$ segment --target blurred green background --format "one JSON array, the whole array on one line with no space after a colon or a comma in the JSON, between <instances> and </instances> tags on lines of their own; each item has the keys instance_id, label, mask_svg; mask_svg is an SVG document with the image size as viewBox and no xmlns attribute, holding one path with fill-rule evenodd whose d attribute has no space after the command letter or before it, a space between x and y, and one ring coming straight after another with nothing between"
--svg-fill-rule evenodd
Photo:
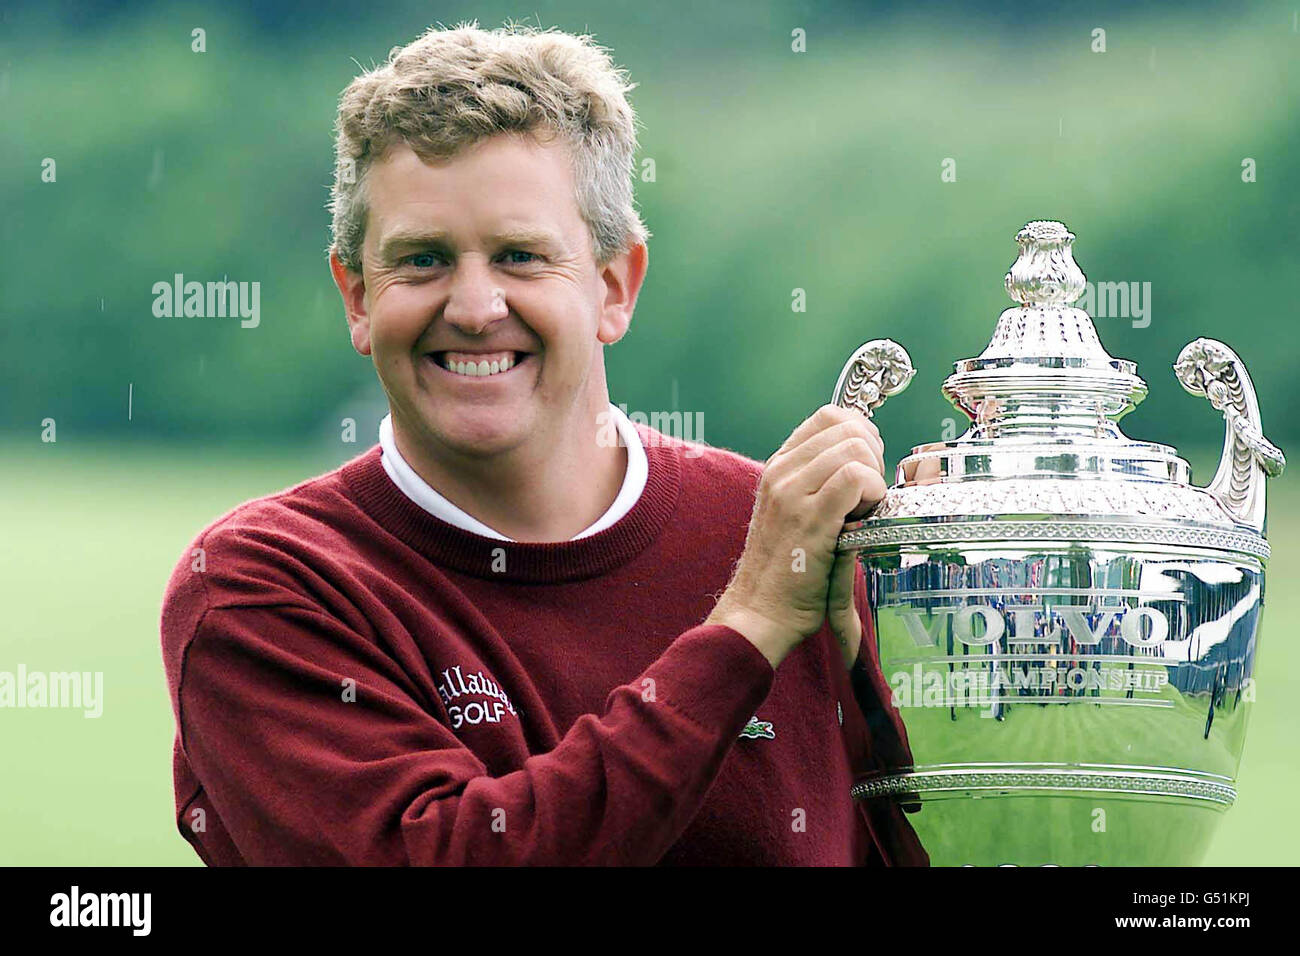
<instances>
[{"instance_id":1,"label":"blurred green background","mask_svg":"<svg viewBox=\"0 0 1300 956\"><path fill-rule=\"evenodd\" d=\"M595 35L640 86L629 95L642 124L639 160L654 159L655 181L636 184L652 263L630 334L606 353L613 399L633 410L702 413L706 440L762 459L829 393L845 357L865 339L889 335L910 349L919 375L878 417L892 457L953 427L939 387L954 360L979 353L1008 301L1001 287L1019 226L1033 218L1063 219L1077 235L1076 257L1091 280L1151 283L1150 325L1100 316L1096 325L1110 353L1138 361L1152 395L1123 425L1131 436L1178 445L1202 485L1212 474L1223 429L1218 415L1178 387L1169 368L1182 345L1200 334L1224 339L1244 357L1258 388L1268 437L1295 451L1297 246L1300 229L1300 29L1294 4L939 5L919 14L903 4L750 0L680 3L245 3L191 5L10 3L0 9L0 580L7 602L0 634L0 669L104 671L105 715L90 721L76 711L0 710L0 864L198 864L174 827L169 755L173 729L158 647L158 610L167 575L196 531L237 504L332 468L373 444L384 401L369 361L352 351L324 257L335 97L353 76L434 23L498 26L508 17ZM1257 703L1240 778L1241 799L1224 819L1207 863L1294 864L1300 832L1290 799L1300 786L1291 700L1300 699L1300 655L1289 627L1298 616L1300 495L1288 475L1270 485L1272 560ZM154 317L152 286L180 271L189 279L261 282L261 325L244 330L237 319ZM357 419L358 442L341 442L341 419ZM191 52L193 29L206 31L206 53ZM55 419L57 442L42 442L42 420ZM793 289L805 290L807 311L791 311ZM806 52L791 51L794 29L806 31ZM41 181L45 159L55 159L56 181ZM951 159L957 180L941 181L941 163ZM1243 182L1244 159L1254 160L1256 182Z\"/></svg>"}]
</instances>

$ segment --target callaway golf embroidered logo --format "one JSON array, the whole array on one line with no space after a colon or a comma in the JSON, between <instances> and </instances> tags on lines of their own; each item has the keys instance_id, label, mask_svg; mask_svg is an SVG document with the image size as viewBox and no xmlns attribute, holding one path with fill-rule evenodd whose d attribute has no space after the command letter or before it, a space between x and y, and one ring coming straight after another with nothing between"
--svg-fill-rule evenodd
<instances>
[{"instance_id":1,"label":"callaway golf embroidered logo","mask_svg":"<svg viewBox=\"0 0 1300 956\"><path fill-rule=\"evenodd\" d=\"M761 721L754 715L741 732L739 738L755 738L774 739L775 735L772 722Z\"/></svg>"},{"instance_id":2,"label":"callaway golf embroidered logo","mask_svg":"<svg viewBox=\"0 0 1300 956\"><path fill-rule=\"evenodd\" d=\"M517 718L519 714L508 696L500 686L480 670L471 674L462 673L462 666L458 665L440 672L444 680L436 688L448 712L453 730L459 730L464 724L500 723L505 715ZM463 697L478 697L483 699L459 700Z\"/></svg>"}]
</instances>

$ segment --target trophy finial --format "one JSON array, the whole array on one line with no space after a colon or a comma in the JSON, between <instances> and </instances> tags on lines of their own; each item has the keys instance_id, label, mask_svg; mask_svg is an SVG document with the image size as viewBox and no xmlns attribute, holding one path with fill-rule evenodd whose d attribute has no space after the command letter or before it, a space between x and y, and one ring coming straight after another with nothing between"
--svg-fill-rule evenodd
<instances>
[{"instance_id":1,"label":"trophy finial","mask_svg":"<svg viewBox=\"0 0 1300 956\"><path fill-rule=\"evenodd\" d=\"M1071 244L1075 237L1062 223L1054 221L1030 221L1015 235L1020 247L1020 255L1005 277L1005 286L1012 299L1027 307L1068 305L1084 292L1086 280L1073 258Z\"/></svg>"},{"instance_id":2,"label":"trophy finial","mask_svg":"<svg viewBox=\"0 0 1300 956\"><path fill-rule=\"evenodd\" d=\"M1068 305L1082 294L1087 281L1074 259L1071 244L1076 237L1058 221L1030 221L1016 235L1020 253L1005 278L1006 289L1019 305L1002 311L988 345L978 357L957 362L943 386L944 394L973 420L972 438L1044 433L1120 437L1115 423L1146 396L1146 388L1133 363L1111 357L1101 344L1091 317L1085 310Z\"/></svg>"}]
</instances>

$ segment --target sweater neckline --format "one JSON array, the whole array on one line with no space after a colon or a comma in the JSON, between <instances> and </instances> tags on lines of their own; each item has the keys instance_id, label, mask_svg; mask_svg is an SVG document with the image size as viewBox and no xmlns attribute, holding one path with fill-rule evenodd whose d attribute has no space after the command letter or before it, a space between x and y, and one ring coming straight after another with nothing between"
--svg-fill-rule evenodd
<instances>
[{"instance_id":1,"label":"sweater neckline","mask_svg":"<svg viewBox=\"0 0 1300 956\"><path fill-rule=\"evenodd\" d=\"M341 468L342 480L358 505L380 525L434 563L490 580L545 584L579 580L605 574L636 557L657 537L675 508L681 485L680 444L636 423L647 456L648 474L644 490L632 509L608 528L583 538L559 542L519 542L498 540L461 529L432 515L405 495L384 471L379 443Z\"/></svg>"}]
</instances>

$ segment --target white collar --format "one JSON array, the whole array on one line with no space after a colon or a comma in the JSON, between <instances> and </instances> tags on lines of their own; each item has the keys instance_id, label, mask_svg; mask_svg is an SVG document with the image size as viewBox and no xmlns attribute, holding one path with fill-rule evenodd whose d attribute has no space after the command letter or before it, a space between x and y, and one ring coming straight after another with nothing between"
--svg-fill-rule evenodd
<instances>
[{"instance_id":1,"label":"white collar","mask_svg":"<svg viewBox=\"0 0 1300 956\"><path fill-rule=\"evenodd\" d=\"M436 517L463 530L488 538L508 541L512 540L484 524L448 500L426 483L402 457L395 444L390 413L381 420L379 431L382 464L391 481L412 501ZM609 416L627 450L627 467L620 491L607 511L594 523L577 535L572 540L588 537L611 526L629 512L639 499L646 485L648 477L648 461L642 441L634 425L623 411L611 403Z\"/></svg>"}]
</instances>

